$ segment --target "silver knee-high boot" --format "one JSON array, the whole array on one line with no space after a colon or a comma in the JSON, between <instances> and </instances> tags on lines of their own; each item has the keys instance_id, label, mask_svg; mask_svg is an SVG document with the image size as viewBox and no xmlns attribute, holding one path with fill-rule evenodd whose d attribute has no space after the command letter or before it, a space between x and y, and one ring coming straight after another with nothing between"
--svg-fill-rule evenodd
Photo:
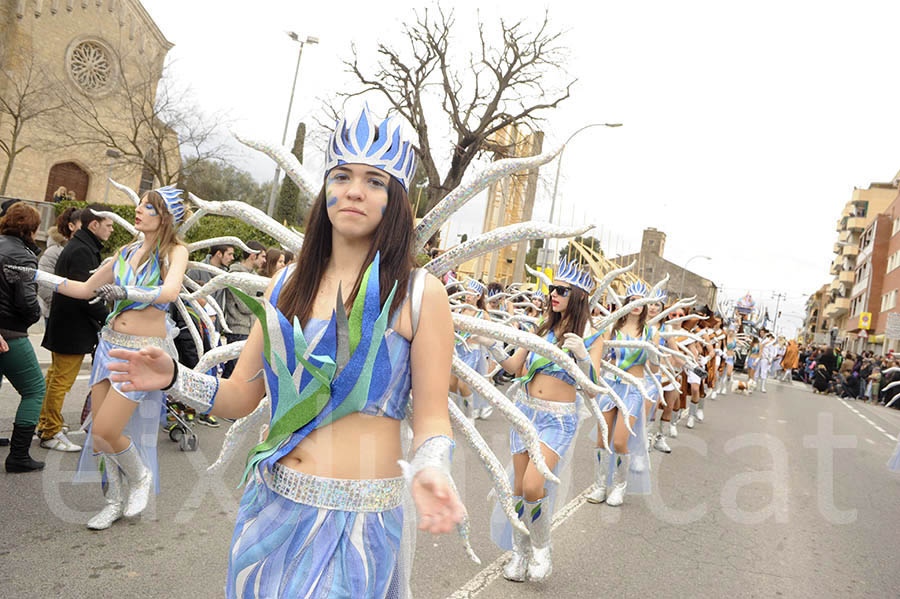
<instances>
[{"instance_id":1,"label":"silver knee-high boot","mask_svg":"<svg viewBox=\"0 0 900 599\"><path fill-rule=\"evenodd\" d=\"M705 398L701 397L697 406L695 417L698 422L704 422L704 415L703 410L705 403Z\"/></svg>"},{"instance_id":2,"label":"silver knee-high boot","mask_svg":"<svg viewBox=\"0 0 900 599\"><path fill-rule=\"evenodd\" d=\"M616 464L613 476L613 487L610 491L605 504L613 507L622 505L627 487L627 474L629 470L631 456L628 454L619 454L617 458Z\"/></svg>"},{"instance_id":3,"label":"silver knee-high boot","mask_svg":"<svg viewBox=\"0 0 900 599\"><path fill-rule=\"evenodd\" d=\"M96 457L104 462L104 466L107 482L107 488L105 496L106 506L97 514L88 521L87 527L92 530L104 530L108 528L123 515L123 509L124 495L122 487L122 478L118 465L105 454L101 453Z\"/></svg>"},{"instance_id":4,"label":"silver knee-high boot","mask_svg":"<svg viewBox=\"0 0 900 599\"><path fill-rule=\"evenodd\" d=\"M596 453L594 457L595 477L595 487L586 497L586 501L591 503L598 504L602 503L606 500L607 492L607 479L611 455L605 448L595 448Z\"/></svg>"},{"instance_id":5,"label":"silver knee-high boot","mask_svg":"<svg viewBox=\"0 0 900 599\"><path fill-rule=\"evenodd\" d=\"M552 571L550 532L552 521L552 514L547 510L543 510L546 497L536 502L524 502L526 519L530 535L531 555L527 568L527 579L534 581L542 581L549 577Z\"/></svg>"},{"instance_id":6,"label":"silver knee-high boot","mask_svg":"<svg viewBox=\"0 0 900 599\"><path fill-rule=\"evenodd\" d=\"M698 404L691 401L689 404L689 413L686 425L687 428L692 429L694 428L696 421L696 415L698 407Z\"/></svg>"},{"instance_id":7,"label":"silver knee-high boot","mask_svg":"<svg viewBox=\"0 0 900 599\"><path fill-rule=\"evenodd\" d=\"M153 483L152 471L144 464L132 442L127 449L117 454L106 456L117 463L128 483L129 490L125 504L123 515L129 518L139 515L147 506Z\"/></svg>"},{"instance_id":8,"label":"silver knee-high boot","mask_svg":"<svg viewBox=\"0 0 900 599\"><path fill-rule=\"evenodd\" d=\"M505 579L512 581L520 582L525 580L527 567L530 555L530 544L528 535L527 535L513 527L512 532L513 555L503 568L503 575ZM525 518L524 501L522 497L513 497L517 513L520 520L527 526L527 522L531 517Z\"/></svg>"}]
</instances>

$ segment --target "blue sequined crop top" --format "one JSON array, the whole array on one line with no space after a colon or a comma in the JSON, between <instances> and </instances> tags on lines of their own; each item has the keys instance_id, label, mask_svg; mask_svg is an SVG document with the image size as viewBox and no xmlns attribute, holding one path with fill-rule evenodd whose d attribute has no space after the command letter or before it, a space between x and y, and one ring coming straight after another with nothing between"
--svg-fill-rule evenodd
<instances>
[{"instance_id":1,"label":"blue sequined crop top","mask_svg":"<svg viewBox=\"0 0 900 599\"><path fill-rule=\"evenodd\" d=\"M575 386L575 381L573 377L556 363L530 351L525 362L526 370L526 374L518 379L522 384L527 386L534 378L537 374L541 374L553 377L558 379L569 385ZM594 342L602 333L602 330L590 336L584 340L585 347L589 349ZM555 333L551 330L544 338L550 343L556 343ZM591 379L597 380L592 366L592 372Z\"/></svg>"},{"instance_id":2,"label":"blue sequined crop top","mask_svg":"<svg viewBox=\"0 0 900 599\"><path fill-rule=\"evenodd\" d=\"M611 352L615 362L616 367L626 371L633 366L638 365L644 365L648 357L646 351L642 348L633 348L619 347L617 348L612 348ZM615 340L633 340L652 341L653 329L645 325L643 333L640 337L634 338L624 332L620 329L615 332Z\"/></svg>"},{"instance_id":3,"label":"blue sequined crop top","mask_svg":"<svg viewBox=\"0 0 900 599\"><path fill-rule=\"evenodd\" d=\"M285 268L274 286L269 301L257 302L255 310L264 330L263 371L271 407L269 434L265 441L252 450L245 474L256 465L269 467L291 451L314 430L328 425L348 414L359 413L401 420L405 418L410 397L411 381L409 360L411 343L391 328L402 311L397 309L388 323L389 311L396 290L396 286L382 307L378 281L378 255L366 272L350 313L345 315L343 307L335 310L330 320L311 318L303 328L296 318L291 324L277 308L280 291L294 267ZM415 272L411 276L406 298L414 286Z\"/></svg>"},{"instance_id":4,"label":"blue sequined crop top","mask_svg":"<svg viewBox=\"0 0 900 599\"><path fill-rule=\"evenodd\" d=\"M160 259L158 246L150 258L138 267L137 273L132 267L130 261L140 247L141 243L135 243L123 247L116 257L113 268L114 284L121 286L129 286L145 288L159 288L163 285ZM168 311L169 303L148 304L125 299L115 302L112 310L107 317L107 323L111 322L116 316L127 310L140 310L151 306L162 311Z\"/></svg>"}]
</instances>

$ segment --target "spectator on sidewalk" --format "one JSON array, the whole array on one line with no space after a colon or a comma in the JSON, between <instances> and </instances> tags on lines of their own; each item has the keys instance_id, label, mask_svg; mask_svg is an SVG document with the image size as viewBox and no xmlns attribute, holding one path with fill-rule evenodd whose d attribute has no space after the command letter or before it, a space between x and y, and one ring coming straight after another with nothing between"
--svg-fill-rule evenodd
<instances>
[{"instance_id":1,"label":"spectator on sidewalk","mask_svg":"<svg viewBox=\"0 0 900 599\"><path fill-rule=\"evenodd\" d=\"M284 253L280 248L272 247L266 251L266 262L264 276L271 277L285 265L284 258Z\"/></svg>"},{"instance_id":2,"label":"spectator on sidewalk","mask_svg":"<svg viewBox=\"0 0 900 599\"><path fill-rule=\"evenodd\" d=\"M229 343L246 340L248 337L255 318L250 309L229 290L226 298L225 317L228 325L232 332L226 336ZM265 268L266 258L265 247L258 241L252 240L247 242L248 247L258 252L248 253L240 262L236 262L231 265L230 272L245 273L256 273ZM223 378L229 378L236 364L236 360L231 360L224 365Z\"/></svg>"},{"instance_id":3,"label":"spectator on sidewalk","mask_svg":"<svg viewBox=\"0 0 900 599\"><path fill-rule=\"evenodd\" d=\"M34 235L40 224L40 215L36 209L21 201L9 206L0 221L0 335L4 340L0 352L0 376L4 376L14 387L21 397L14 421L9 454L5 462L6 472L26 472L43 469L45 463L32 459L29 453L31 442L38 420L45 389L44 379L27 332L29 327L40 319L40 309L37 298L36 283L23 281L9 283L4 274L3 264L9 264L37 268L39 248L34 244Z\"/></svg>"},{"instance_id":4,"label":"spectator on sidewalk","mask_svg":"<svg viewBox=\"0 0 900 599\"><path fill-rule=\"evenodd\" d=\"M79 372L85 355L93 352L98 342L98 336L108 314L105 302L91 303L54 292L47 326L42 343L43 347L51 351L51 363L46 376L46 391L43 401L38 427L41 437L41 448L67 452L81 451L81 447L68 440L62 416L62 407L66 395L72 387ZM59 256L55 270L56 275L72 280L85 281L91 276L91 272L100 266L102 245L113 233L113 223L111 219L98 217L95 213L104 210L103 206L94 204L81 211L80 220L81 227L76 231Z\"/></svg>"},{"instance_id":5,"label":"spectator on sidewalk","mask_svg":"<svg viewBox=\"0 0 900 599\"><path fill-rule=\"evenodd\" d=\"M38 262L38 269L49 273L54 273L59 256L65 246L76 230L81 227L80 216L80 211L73 207L69 207L60 214L56 222L56 226L48 230L47 246ZM38 286L38 296L41 307L42 316L45 321L45 327L49 315L53 292L49 287Z\"/></svg>"}]
</instances>

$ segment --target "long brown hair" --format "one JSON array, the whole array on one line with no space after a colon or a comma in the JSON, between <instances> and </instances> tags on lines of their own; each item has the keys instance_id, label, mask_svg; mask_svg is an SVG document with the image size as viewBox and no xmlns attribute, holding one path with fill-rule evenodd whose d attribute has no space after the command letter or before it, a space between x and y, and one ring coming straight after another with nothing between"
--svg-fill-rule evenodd
<instances>
[{"instance_id":1,"label":"long brown hair","mask_svg":"<svg viewBox=\"0 0 900 599\"><path fill-rule=\"evenodd\" d=\"M639 316L638 331L639 331L638 335L643 335L643 333L647 317L648 309L648 305L644 305ZM617 332L624 324L630 313L626 313L615 322L610 336L614 336ZM623 305L629 303L632 298L626 298Z\"/></svg>"},{"instance_id":2,"label":"long brown hair","mask_svg":"<svg viewBox=\"0 0 900 599\"><path fill-rule=\"evenodd\" d=\"M564 341L563 336L567 333L574 333L580 336L584 336L586 326L589 320L589 295L581 289L573 286L570 290L566 309L564 313L552 311L552 301L548 301L545 310L545 318L538 330L537 335L543 337L550 331L557 332L557 325L560 325L561 332L556 339L558 346Z\"/></svg>"},{"instance_id":3,"label":"long brown hair","mask_svg":"<svg viewBox=\"0 0 900 599\"><path fill-rule=\"evenodd\" d=\"M351 293L342 292L345 303L345 309L349 310L359 290L365 271L374 259L376 253L380 251L379 281L380 289L380 302L383 306L396 280L397 290L389 310L392 314L404 301L410 274L415 265L412 251L414 238L412 212L406 191L396 179L390 176L387 190L388 200L381 220L374 232L372 242ZM325 191L324 184L309 213L304 241L295 262L296 266L284 286L278 300L278 308L290 322L295 316L304 325L311 316L319 285L332 252L332 227L325 203Z\"/></svg>"}]
</instances>

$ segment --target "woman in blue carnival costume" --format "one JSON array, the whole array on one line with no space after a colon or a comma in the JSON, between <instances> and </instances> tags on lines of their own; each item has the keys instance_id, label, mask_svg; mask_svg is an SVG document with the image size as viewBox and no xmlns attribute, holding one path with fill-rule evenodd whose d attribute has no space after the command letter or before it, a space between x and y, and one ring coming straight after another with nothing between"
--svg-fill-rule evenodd
<instances>
[{"instance_id":1,"label":"woman in blue carnival costume","mask_svg":"<svg viewBox=\"0 0 900 599\"><path fill-rule=\"evenodd\" d=\"M473 337L465 333L458 333L456 338L455 351L463 362L478 373L484 375L487 371L487 363L485 350L481 344L477 342L478 337ZM481 417L481 410L488 407L487 403L475 393L464 383L451 373L450 378L450 396L458 400L458 404L466 416L471 420ZM458 313L479 318L486 318L485 287L481 282L475 279L469 279L466 284L465 295L465 302L469 307L464 306Z\"/></svg>"},{"instance_id":2,"label":"woman in blue carnival costume","mask_svg":"<svg viewBox=\"0 0 900 599\"><path fill-rule=\"evenodd\" d=\"M622 415L610 397L604 397L598 404L608 427L610 438L605 438L598 427L596 482L595 489L585 498L590 502L618 506L622 504L629 480L633 483L632 492L648 493L650 482L642 395L639 389L616 377L607 381L624 402L627 413ZM616 321L612 328L604 333L604 340L631 341L642 341L658 345L660 336L647 325L647 306L636 306ZM618 347L611 350L615 366L643 382L646 362L652 355L643 348ZM636 282L627 287L625 304L647 297L649 290L643 282ZM641 460L632 466L633 454L641 454ZM628 428L633 428L635 433L633 443ZM622 418L628 418L629 427L622 425ZM613 451L612 456L607 450L611 443ZM607 491L610 481L613 489Z\"/></svg>"},{"instance_id":3,"label":"woman in blue carnival costume","mask_svg":"<svg viewBox=\"0 0 900 599\"><path fill-rule=\"evenodd\" d=\"M517 392L516 405L534 424L540 436L542 452L549 467L555 470L572 444L577 429L576 388L574 379L554 362L520 348L510 358L500 342L488 347L492 357L505 371L514 373L526 366L526 375L518 380L521 384ZM528 538L505 521L502 530L493 530L494 541L504 549L510 536L513 556L503 569L503 577L513 581L544 581L552 572L550 533L553 511L553 495L546 487L545 479L528 459L522 440L516 431L511 430L510 445L513 462L513 492L518 514L530 533ZM590 294L596 284L589 273L581 270L575 263L570 264L562 259L550 289L550 304L537 334L571 353L577 364L590 379L596 382L603 351L603 344L599 332L583 337L589 329Z\"/></svg>"},{"instance_id":4,"label":"woman in blue carnival costume","mask_svg":"<svg viewBox=\"0 0 900 599\"><path fill-rule=\"evenodd\" d=\"M447 404L453 330L446 291L438 279L413 266L413 219L406 191L415 169L414 149L395 117L377 124L366 107L353 119L340 120L328 145L323 186L312 207L302 247L296 261L274 277L261 302L234 290L258 316L231 378L219 380L182 367L156 348L113 352L120 359L115 377L129 389L167 388L176 400L225 418L241 418L251 413L267 394L272 413L266 439L251 451L244 477L249 481L242 499L231 546L226 588L228 598L348 597L361 598L407 598L410 552L402 550L412 515L402 504L408 484L420 518L419 528L436 534L450 531L465 515L448 474L453 450ZM401 428L412 390L413 456L411 463L402 462Z\"/></svg>"},{"instance_id":5,"label":"woman in blue carnival costume","mask_svg":"<svg viewBox=\"0 0 900 599\"><path fill-rule=\"evenodd\" d=\"M155 347L161 355L175 356L171 322L167 317L169 303L177 300L188 259L188 250L176 234L176 227L188 214L179 190L169 186L149 191L137 202L134 227L143 237L120 249L85 282L70 280L41 271L18 268L20 274L69 297L114 302L94 355L90 383L92 399L90 433L82 451L77 480L87 478L84 474L100 465L107 484L106 506L88 522L88 528L98 530L107 528L120 518L138 516L145 508L152 490L159 491L156 439L165 394L158 390L139 391L112 380L110 352L123 348ZM125 482L128 487L127 497L124 491Z\"/></svg>"},{"instance_id":6,"label":"woman in blue carnival costume","mask_svg":"<svg viewBox=\"0 0 900 599\"><path fill-rule=\"evenodd\" d=\"M664 397L658 397L660 388L663 392L674 391L674 383L667 379L663 381L659 366L651 363L645 370L645 386L650 396L656 398L655 403L646 402L644 407L648 415L647 421L652 424L655 420L656 412L661 411L658 425L654 433L648 435L652 448L664 453L671 453L671 449L666 441L663 422L667 425L671 417L671 408L669 412L669 419L664 420L664 410L659 410L661 401L669 401ZM664 291L658 289L654 295L659 301L648 305L647 310L648 319L652 319L664 309L667 296ZM660 338L659 346L666 346L665 338ZM654 382L651 378L655 378L659 385Z\"/></svg>"}]
</instances>

